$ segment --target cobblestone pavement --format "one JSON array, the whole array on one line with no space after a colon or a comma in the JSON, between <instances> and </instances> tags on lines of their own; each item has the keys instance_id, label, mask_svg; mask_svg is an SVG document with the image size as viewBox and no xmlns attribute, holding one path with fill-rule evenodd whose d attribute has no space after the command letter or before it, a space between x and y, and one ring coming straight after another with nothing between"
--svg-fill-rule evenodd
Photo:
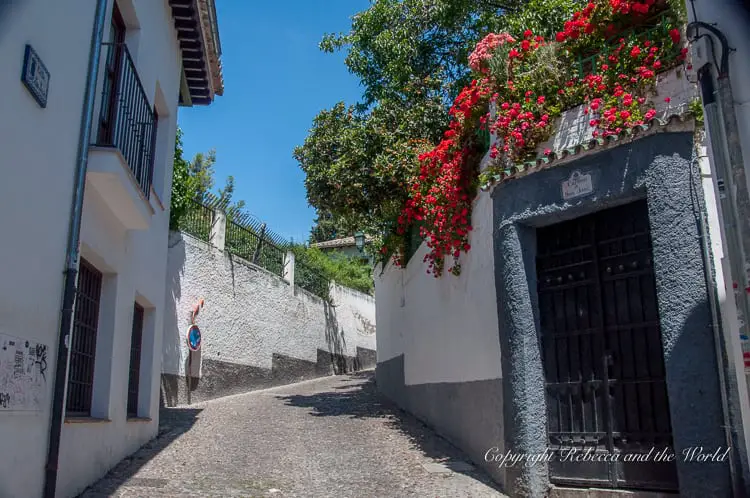
<instances>
[{"instance_id":1,"label":"cobblestone pavement","mask_svg":"<svg viewBox=\"0 0 750 498\"><path fill-rule=\"evenodd\" d=\"M112 472L81 495L86 498L107 496L128 497L373 497L504 497L484 474L468 465L465 456L415 419L382 400L377 394L372 371L352 375L333 377L210 401L183 408L164 409L162 416L160 436L117 466ZM448 460L453 471L447 472L434 464Z\"/></svg>"}]
</instances>

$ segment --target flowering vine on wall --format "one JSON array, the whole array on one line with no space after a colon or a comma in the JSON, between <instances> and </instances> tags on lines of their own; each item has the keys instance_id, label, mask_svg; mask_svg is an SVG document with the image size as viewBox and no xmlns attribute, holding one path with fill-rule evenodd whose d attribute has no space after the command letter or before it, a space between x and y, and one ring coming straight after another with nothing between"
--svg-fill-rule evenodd
<instances>
[{"instance_id":1,"label":"flowering vine on wall","mask_svg":"<svg viewBox=\"0 0 750 498\"><path fill-rule=\"evenodd\" d=\"M583 104L595 137L619 134L624 130L647 123L655 117L656 112L649 98L657 74L685 60L687 49L682 47L680 9L670 9L667 0L597 0L589 3L566 22L554 40L547 40L528 29L517 39L506 33L491 33L479 42L469 58L469 65L477 77L458 96L450 110L451 121L442 141L432 150L419 156L420 173L409 181L409 198L399 218L395 237L381 249L383 253L393 253L396 265L405 265L404 242L411 226L417 225L429 251L425 258L429 272L438 278L444 271L447 257L453 260L447 271L456 275L460 273L460 254L470 251L471 209L478 184L501 169L534 156L538 145L548 139L553 131L553 120L567 109ZM489 131L498 137L489 152L491 163L480 179L477 166L485 152L478 130ZM490 103L494 104L494 117L488 111Z\"/></svg>"}]
</instances>

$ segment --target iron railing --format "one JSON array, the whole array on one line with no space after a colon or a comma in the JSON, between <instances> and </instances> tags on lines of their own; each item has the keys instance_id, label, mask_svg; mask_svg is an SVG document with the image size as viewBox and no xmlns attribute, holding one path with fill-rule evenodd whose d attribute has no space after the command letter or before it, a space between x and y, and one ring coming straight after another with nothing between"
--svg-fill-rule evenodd
<instances>
[{"instance_id":1,"label":"iron railing","mask_svg":"<svg viewBox=\"0 0 750 498\"><path fill-rule=\"evenodd\" d=\"M207 242L210 241L210 237L213 220L213 210L209 207L198 201L190 201L189 206L185 213L179 221L179 228L187 233Z\"/></svg>"},{"instance_id":2,"label":"iron railing","mask_svg":"<svg viewBox=\"0 0 750 498\"><path fill-rule=\"evenodd\" d=\"M227 220L225 242L227 251L283 277L284 269L285 250L267 237L265 224L262 224L257 232L249 227L232 220Z\"/></svg>"},{"instance_id":3,"label":"iron railing","mask_svg":"<svg viewBox=\"0 0 750 498\"><path fill-rule=\"evenodd\" d=\"M326 300L330 299L330 281L327 277L317 270L297 259L295 262L295 271L294 280L296 285Z\"/></svg>"},{"instance_id":4,"label":"iron railing","mask_svg":"<svg viewBox=\"0 0 750 498\"><path fill-rule=\"evenodd\" d=\"M156 126L155 114L146 94L127 46L123 44L104 43L108 48L105 68L109 76L105 83L100 114L101 127L97 139L96 145L115 147L119 149L143 192L148 198L153 177L153 167Z\"/></svg>"}]
</instances>

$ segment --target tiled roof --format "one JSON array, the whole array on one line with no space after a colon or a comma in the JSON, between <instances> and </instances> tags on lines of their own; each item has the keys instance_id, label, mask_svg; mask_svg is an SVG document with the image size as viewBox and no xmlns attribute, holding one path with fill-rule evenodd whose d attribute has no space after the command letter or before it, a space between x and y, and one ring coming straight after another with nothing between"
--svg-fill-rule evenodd
<instances>
[{"instance_id":1,"label":"tiled roof","mask_svg":"<svg viewBox=\"0 0 750 498\"><path fill-rule=\"evenodd\" d=\"M673 114L664 119L655 118L646 124L623 130L619 135L611 135L607 137L594 138L547 155L539 155L535 161L527 161L505 169L492 177L491 181L481 186L481 190L487 191L497 184L509 180L525 176L544 169L573 161L581 157L624 144L640 138L658 133L682 131L693 129L693 115L689 112L681 114Z\"/></svg>"},{"instance_id":2,"label":"tiled roof","mask_svg":"<svg viewBox=\"0 0 750 498\"><path fill-rule=\"evenodd\" d=\"M222 95L224 87L221 64L221 46L219 38L215 7L215 0L169 0L173 19L181 51L183 70L183 85L189 93L189 99L184 102L189 105L209 105L213 100L215 95ZM180 96L187 99L188 95Z\"/></svg>"},{"instance_id":3,"label":"tiled roof","mask_svg":"<svg viewBox=\"0 0 750 498\"><path fill-rule=\"evenodd\" d=\"M547 141L538 145L536 149L536 159L513 165L507 165L490 178L489 182L481 186L481 190L488 190L498 183L530 174L545 168L554 166L571 161L589 153L616 146L653 133L693 129L693 120L689 110L691 102L699 97L697 86L690 81L682 68L679 67L657 75L654 91L650 98L650 103L656 112L655 118L643 125L623 130L619 135L611 135L605 138L593 136L595 129L588 122L597 116L587 113L584 105L568 110L555 120L553 134ZM481 169L484 170L490 162L489 153L483 159ZM552 151L547 156L543 151Z\"/></svg>"},{"instance_id":4,"label":"tiled roof","mask_svg":"<svg viewBox=\"0 0 750 498\"><path fill-rule=\"evenodd\" d=\"M350 247L356 245L354 236L349 236L351 237L347 237L325 241L318 243L311 244L312 247L321 248L319 249L329 248ZM370 243L372 239L366 236L365 241L366 243Z\"/></svg>"}]
</instances>

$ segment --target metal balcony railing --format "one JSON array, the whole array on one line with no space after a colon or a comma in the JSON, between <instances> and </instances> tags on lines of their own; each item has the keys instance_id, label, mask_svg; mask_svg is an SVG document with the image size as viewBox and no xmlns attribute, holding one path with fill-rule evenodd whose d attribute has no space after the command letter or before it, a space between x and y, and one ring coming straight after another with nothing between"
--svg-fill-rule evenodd
<instances>
[{"instance_id":1,"label":"metal balcony railing","mask_svg":"<svg viewBox=\"0 0 750 498\"><path fill-rule=\"evenodd\" d=\"M143 192L148 199L153 176L153 167L157 117L148 99L127 46L123 44L104 43L106 54L104 85L96 145L115 147L119 149Z\"/></svg>"}]
</instances>

